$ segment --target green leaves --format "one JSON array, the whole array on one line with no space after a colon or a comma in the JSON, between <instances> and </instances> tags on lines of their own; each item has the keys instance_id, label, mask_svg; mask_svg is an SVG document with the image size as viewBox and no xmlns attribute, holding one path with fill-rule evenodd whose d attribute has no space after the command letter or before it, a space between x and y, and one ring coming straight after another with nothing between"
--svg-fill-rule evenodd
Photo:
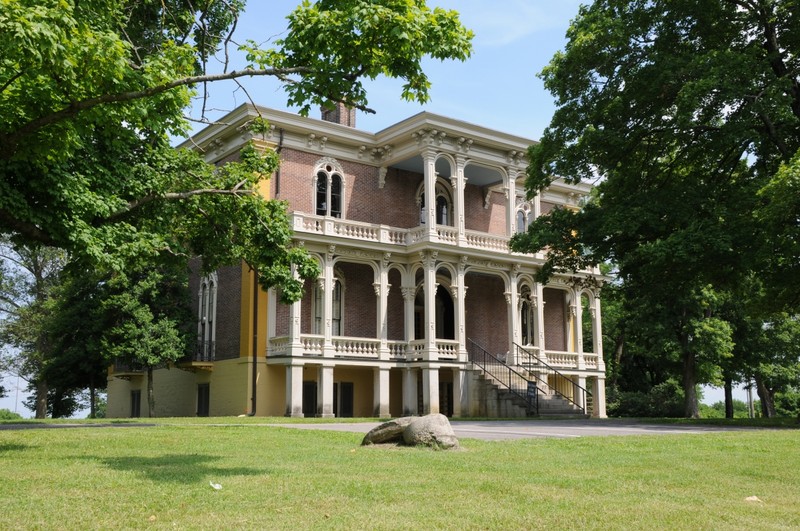
<instances>
[{"instance_id":1,"label":"green leaves","mask_svg":"<svg viewBox=\"0 0 800 531\"><path fill-rule=\"evenodd\" d=\"M421 67L421 61L426 54L439 60L450 59L464 60L470 56L473 33L461 26L456 12L428 8L422 0L387 0L367 2L361 0L325 1L312 4L305 2L289 16L289 35L277 43L281 50L258 55L250 52L259 65L283 68L307 67L310 71L288 86L289 104L301 106L301 113L307 113L313 105L324 105L332 101L344 101L350 106L364 109L367 104L366 94L359 80L384 75L405 80L402 96L406 100L427 101L430 84Z\"/></svg>"}]
</instances>

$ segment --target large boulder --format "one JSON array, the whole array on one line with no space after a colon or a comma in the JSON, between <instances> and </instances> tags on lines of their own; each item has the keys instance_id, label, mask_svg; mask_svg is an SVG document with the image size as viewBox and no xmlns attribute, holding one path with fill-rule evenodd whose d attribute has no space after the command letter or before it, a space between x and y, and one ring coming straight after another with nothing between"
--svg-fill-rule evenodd
<instances>
[{"instance_id":1,"label":"large boulder","mask_svg":"<svg viewBox=\"0 0 800 531\"><path fill-rule=\"evenodd\" d=\"M459 443L451 426L446 416L441 414L431 414L421 417L413 418L406 428L403 431L403 440L406 445L413 446L426 446L438 449L458 449Z\"/></svg>"},{"instance_id":2,"label":"large boulder","mask_svg":"<svg viewBox=\"0 0 800 531\"><path fill-rule=\"evenodd\" d=\"M411 422L414 417L402 417L385 422L374 428L367 433L362 441L362 445L403 443L403 433L406 428Z\"/></svg>"}]
</instances>

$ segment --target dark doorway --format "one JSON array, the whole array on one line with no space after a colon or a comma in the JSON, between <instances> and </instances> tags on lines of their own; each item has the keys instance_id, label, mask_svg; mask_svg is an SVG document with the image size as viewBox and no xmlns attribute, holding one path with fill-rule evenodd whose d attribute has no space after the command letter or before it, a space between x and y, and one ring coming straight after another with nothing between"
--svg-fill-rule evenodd
<instances>
[{"instance_id":1,"label":"dark doorway","mask_svg":"<svg viewBox=\"0 0 800 531\"><path fill-rule=\"evenodd\" d=\"M436 339L442 339L451 340L455 339L455 332L454 309L453 301L447 289L440 288L436 292Z\"/></svg>"},{"instance_id":2,"label":"dark doorway","mask_svg":"<svg viewBox=\"0 0 800 531\"><path fill-rule=\"evenodd\" d=\"M336 382L334 385L334 402L333 406L336 417L351 418L354 414L354 386L352 382Z\"/></svg>"},{"instance_id":3,"label":"dark doorway","mask_svg":"<svg viewBox=\"0 0 800 531\"><path fill-rule=\"evenodd\" d=\"M453 417L453 382L439 382L439 405L440 413L448 417Z\"/></svg>"},{"instance_id":4,"label":"dark doorway","mask_svg":"<svg viewBox=\"0 0 800 531\"><path fill-rule=\"evenodd\" d=\"M210 383L204 383L202 384L198 384L197 389L197 417L209 417L210 401Z\"/></svg>"},{"instance_id":5,"label":"dark doorway","mask_svg":"<svg viewBox=\"0 0 800 531\"><path fill-rule=\"evenodd\" d=\"M302 410L304 417L315 417L317 409L317 382L313 381L303 381L303 401Z\"/></svg>"},{"instance_id":6,"label":"dark doorway","mask_svg":"<svg viewBox=\"0 0 800 531\"><path fill-rule=\"evenodd\" d=\"M141 390L131 390L131 400L130 417L137 418L141 416Z\"/></svg>"}]
</instances>

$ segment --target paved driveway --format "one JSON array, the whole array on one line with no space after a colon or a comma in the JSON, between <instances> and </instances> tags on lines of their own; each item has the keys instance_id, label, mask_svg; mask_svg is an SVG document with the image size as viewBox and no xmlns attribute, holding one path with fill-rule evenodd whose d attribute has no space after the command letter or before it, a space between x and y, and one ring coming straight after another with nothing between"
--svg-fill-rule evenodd
<instances>
[{"instance_id":1,"label":"paved driveway","mask_svg":"<svg viewBox=\"0 0 800 531\"><path fill-rule=\"evenodd\" d=\"M538 420L484 421L454 420L451 424L457 437L490 440L504 440L528 438L569 438L593 436L656 435L677 434L699 434L715 432L748 430L753 428L660 424L614 419L583 419L577 420L565 419L563 420ZM325 430L366 433L380 423L334 423L332 424L282 424L276 425L289 428Z\"/></svg>"}]
</instances>

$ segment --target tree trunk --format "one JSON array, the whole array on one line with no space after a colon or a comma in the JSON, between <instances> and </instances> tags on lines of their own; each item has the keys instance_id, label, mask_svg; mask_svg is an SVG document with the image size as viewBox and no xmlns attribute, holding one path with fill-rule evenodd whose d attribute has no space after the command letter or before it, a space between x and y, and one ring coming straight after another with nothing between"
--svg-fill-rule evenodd
<instances>
[{"instance_id":1,"label":"tree trunk","mask_svg":"<svg viewBox=\"0 0 800 531\"><path fill-rule=\"evenodd\" d=\"M39 380L36 384L36 406L35 419L43 419L47 418L48 389L47 382L44 380Z\"/></svg>"},{"instance_id":2,"label":"tree trunk","mask_svg":"<svg viewBox=\"0 0 800 531\"><path fill-rule=\"evenodd\" d=\"M776 416L774 402L774 391L770 390L760 376L756 375L755 380L757 388L757 392L760 400L762 415L767 418L772 418Z\"/></svg>"},{"instance_id":3,"label":"tree trunk","mask_svg":"<svg viewBox=\"0 0 800 531\"><path fill-rule=\"evenodd\" d=\"M686 418L699 418L699 411L696 387L697 382L696 371L696 362L694 354L686 347L683 352L683 371L682 380L685 397L685 414Z\"/></svg>"},{"instance_id":4,"label":"tree trunk","mask_svg":"<svg viewBox=\"0 0 800 531\"><path fill-rule=\"evenodd\" d=\"M153 370L152 366L148 366L147 371L147 392L149 417L154 419L155 415L155 404L153 386Z\"/></svg>"},{"instance_id":5,"label":"tree trunk","mask_svg":"<svg viewBox=\"0 0 800 531\"><path fill-rule=\"evenodd\" d=\"M89 387L90 397L90 411L89 418L96 419L96 391L93 380Z\"/></svg>"},{"instance_id":6,"label":"tree trunk","mask_svg":"<svg viewBox=\"0 0 800 531\"><path fill-rule=\"evenodd\" d=\"M729 378L725 378L724 384L725 402L725 418L730 419L734 418L733 396L732 393L732 380Z\"/></svg>"},{"instance_id":7,"label":"tree trunk","mask_svg":"<svg viewBox=\"0 0 800 531\"><path fill-rule=\"evenodd\" d=\"M608 384L611 387L616 387L619 375L621 362L624 352L625 338L625 334L621 333L615 338L614 361L612 372Z\"/></svg>"}]
</instances>

